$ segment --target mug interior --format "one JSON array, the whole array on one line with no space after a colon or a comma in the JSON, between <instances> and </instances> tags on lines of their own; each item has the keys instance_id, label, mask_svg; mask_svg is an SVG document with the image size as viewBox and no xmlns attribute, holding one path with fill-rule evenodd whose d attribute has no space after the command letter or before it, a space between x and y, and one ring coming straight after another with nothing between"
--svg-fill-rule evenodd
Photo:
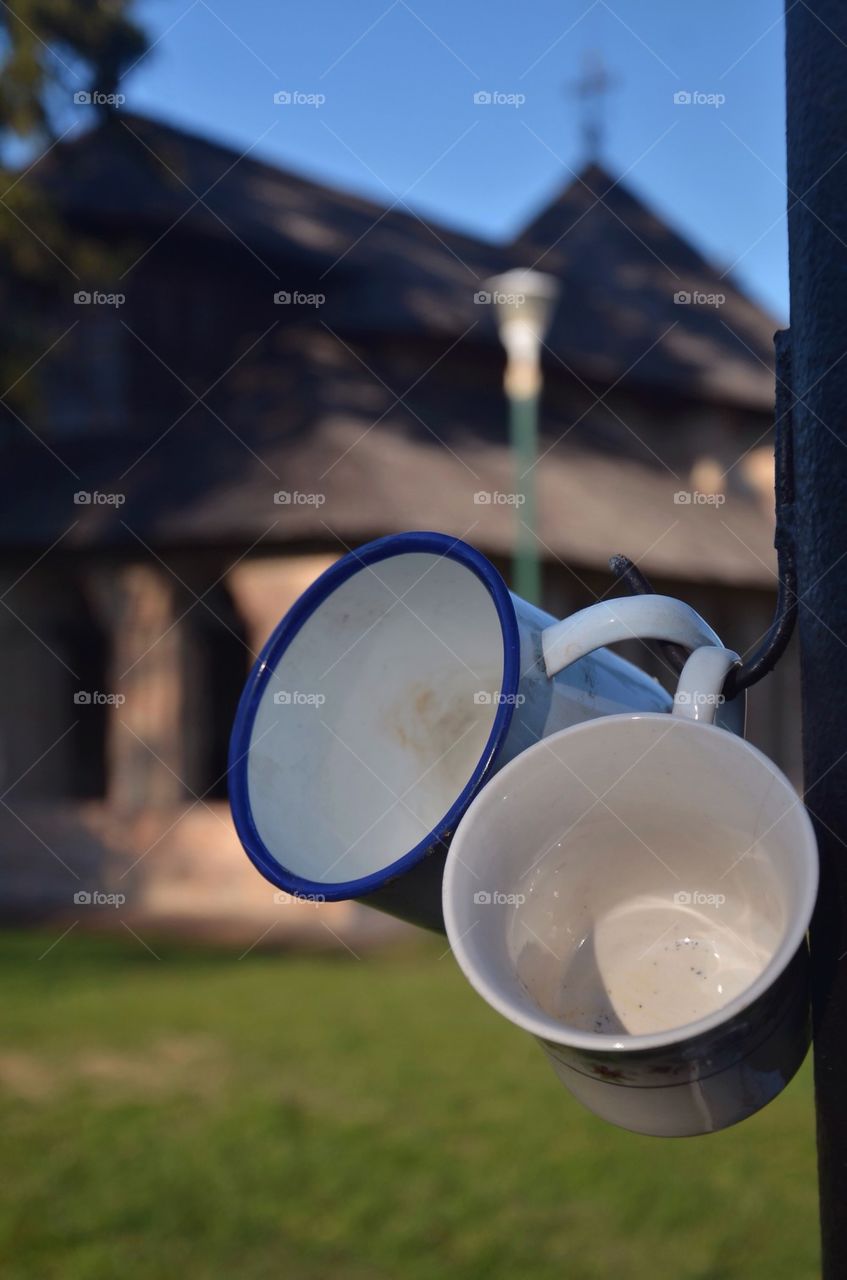
<instances>
[{"instance_id":1,"label":"mug interior","mask_svg":"<svg viewBox=\"0 0 847 1280\"><path fill-rule=\"evenodd\" d=\"M536 745L495 776L470 807L453 841L444 879L444 914L450 943L473 986L507 1017L544 1038L583 1047L648 1047L706 1030L747 1005L783 970L800 945L811 915L817 881L815 846L809 818L790 783L760 752L722 729L673 716L613 716L570 728Z\"/></svg>"},{"instance_id":2,"label":"mug interior","mask_svg":"<svg viewBox=\"0 0 847 1280\"><path fill-rule=\"evenodd\" d=\"M307 592L268 644L255 687L250 692L252 727L242 752L248 816L239 827L249 826L247 850L272 859L280 872L272 877L287 887L326 887L327 896L349 896L363 880L393 865L432 838L505 730L511 709L504 695L504 678L516 682L516 672L507 671L507 647L515 645L513 608L501 579L485 559L455 540L443 537L444 550L411 550L368 560L364 551L345 558ZM431 544L439 535L404 535Z\"/></svg>"}]
</instances>

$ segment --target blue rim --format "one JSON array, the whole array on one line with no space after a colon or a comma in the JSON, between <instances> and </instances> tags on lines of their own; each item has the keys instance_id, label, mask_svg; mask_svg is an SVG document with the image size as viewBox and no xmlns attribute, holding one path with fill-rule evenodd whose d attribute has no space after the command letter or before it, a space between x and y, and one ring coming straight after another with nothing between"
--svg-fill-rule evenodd
<instances>
[{"instance_id":1,"label":"blue rim","mask_svg":"<svg viewBox=\"0 0 847 1280\"><path fill-rule=\"evenodd\" d=\"M230 804L236 829L244 849L257 869L274 885L294 895L319 896L331 901L355 898L377 890L421 861L440 841L446 838L488 775L511 722L519 680L520 637L514 606L504 581L492 564L470 545L439 532L410 532L380 538L343 557L329 568L301 595L270 636L251 672L241 696L230 740L228 770ZM256 828L250 804L248 784L248 755L255 719L262 695L278 664L296 634L318 608L343 582L364 568L387 558L410 553L430 552L459 562L472 571L485 585L495 605L503 639L504 657L501 696L486 746L469 781L446 814L424 839L391 864L366 876L345 882L314 881L298 876L283 866L265 845Z\"/></svg>"}]
</instances>

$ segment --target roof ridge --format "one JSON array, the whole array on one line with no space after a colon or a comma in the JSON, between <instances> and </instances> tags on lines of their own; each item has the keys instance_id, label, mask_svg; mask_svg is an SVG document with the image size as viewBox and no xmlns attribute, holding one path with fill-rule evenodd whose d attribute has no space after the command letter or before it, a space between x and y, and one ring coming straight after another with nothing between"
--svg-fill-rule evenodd
<instances>
[{"instance_id":1,"label":"roof ridge","mask_svg":"<svg viewBox=\"0 0 847 1280\"><path fill-rule=\"evenodd\" d=\"M251 166L273 180L286 179L326 201L369 216L381 222L392 219L414 229L422 224L432 228L443 236L474 245L484 251L501 251L506 245L501 241L493 241L433 218L400 207L397 199L383 202L343 186L334 185L289 166L253 155L250 148L242 149L188 128L162 120L153 115L122 111L105 118L100 124L56 145L54 153L70 151L103 135L122 119L127 122L127 130L131 135L130 123L138 133L153 130L180 143L200 147L224 160Z\"/></svg>"},{"instance_id":2,"label":"roof ridge","mask_svg":"<svg viewBox=\"0 0 847 1280\"><path fill-rule=\"evenodd\" d=\"M642 251L635 247L633 256L642 257L645 252L660 261L677 255L679 269L700 273L714 284L717 292L732 292L779 328L781 322L728 271L724 273L718 264L691 240L686 232L626 182L626 171L616 179L599 160L590 160L578 171L571 170L572 177L553 198L540 208L511 241L508 247L513 252L529 245L551 253L559 244L563 245L568 232L556 221L558 213L575 212L574 230L597 206L627 228L634 240L641 239ZM663 229L662 248L646 240L651 225ZM644 221L637 235L624 216L628 209ZM594 204L588 205L589 197L593 197ZM614 194L613 202L607 199Z\"/></svg>"}]
</instances>

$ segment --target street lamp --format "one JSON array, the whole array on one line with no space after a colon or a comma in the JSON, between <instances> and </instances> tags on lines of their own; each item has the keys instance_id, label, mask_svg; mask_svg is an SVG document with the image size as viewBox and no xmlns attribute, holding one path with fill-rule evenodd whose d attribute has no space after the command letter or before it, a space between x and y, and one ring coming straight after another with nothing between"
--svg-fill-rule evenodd
<instances>
[{"instance_id":1,"label":"street lamp","mask_svg":"<svg viewBox=\"0 0 847 1280\"><path fill-rule=\"evenodd\" d=\"M537 452L538 406L542 384L541 349L559 293L559 284L555 277L529 269L515 269L490 279L485 285L494 304L499 335L506 352L504 388L509 403L510 441L516 465L519 522L513 560L513 587L517 594L532 603L540 604L541 589L539 560L536 536L536 490L534 470Z\"/></svg>"}]
</instances>

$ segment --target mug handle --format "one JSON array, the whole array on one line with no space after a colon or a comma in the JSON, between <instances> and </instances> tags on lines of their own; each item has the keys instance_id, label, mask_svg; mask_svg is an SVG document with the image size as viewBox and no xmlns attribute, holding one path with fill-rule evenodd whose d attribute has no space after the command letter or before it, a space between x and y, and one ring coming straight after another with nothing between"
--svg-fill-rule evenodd
<instances>
[{"instance_id":1,"label":"mug handle","mask_svg":"<svg viewBox=\"0 0 847 1280\"><path fill-rule=\"evenodd\" d=\"M744 726L745 698L740 696L727 703L721 701L721 691L730 670L741 665L741 659L735 651L715 646L704 646L694 650L688 658L680 675L672 712L675 716L709 724L719 723L722 728L743 735Z\"/></svg>"},{"instance_id":2,"label":"mug handle","mask_svg":"<svg viewBox=\"0 0 847 1280\"><path fill-rule=\"evenodd\" d=\"M540 636L547 675L551 678L564 668L599 648L618 642L634 639L648 639L675 643L692 651L705 647L723 649L720 639L702 618L688 605L672 597L650 594L599 602L545 628Z\"/></svg>"}]
</instances>

